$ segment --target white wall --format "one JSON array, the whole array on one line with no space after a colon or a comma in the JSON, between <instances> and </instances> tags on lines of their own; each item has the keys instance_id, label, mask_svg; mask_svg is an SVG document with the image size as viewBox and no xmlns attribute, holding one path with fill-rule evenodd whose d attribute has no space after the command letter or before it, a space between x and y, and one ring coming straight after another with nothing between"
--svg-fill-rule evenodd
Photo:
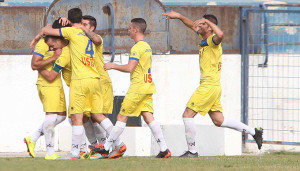
<instances>
[{"instance_id":1,"label":"white wall","mask_svg":"<svg viewBox=\"0 0 300 171\"><path fill-rule=\"evenodd\" d=\"M0 133L1 137L0 146L0 152L21 152L26 150L23 140L24 137L31 134L42 123L44 116L42 105L39 99L35 82L37 78L37 72L30 69L31 56L12 56L0 56L0 61L1 67L0 78L1 82L0 87L0 99L2 110L2 119L0 119ZM185 108L186 103L199 85L200 78L199 63L198 55L153 55L152 67L153 77L156 86L157 92L154 96L154 116L161 124L169 147L175 156L186 150L186 144L184 136L184 128L181 116ZM216 128L207 115L203 117L199 115L195 118L197 126L197 142L200 155L241 155L241 133L236 132L228 129ZM241 90L240 86L241 70L240 55L223 55L222 76L221 82L222 86L222 98L221 100L225 117L231 117L240 120L240 96ZM142 128L126 128L122 137L128 148L127 155L137 155L141 156L154 155L158 153L158 147L151 136L150 128L149 130L144 122ZM56 128L56 149L65 151L70 149L71 135L71 128L66 121ZM110 71L109 73L113 81L114 95L125 95L130 83L129 78L129 74L122 73L115 71ZM124 64L128 62L128 54L116 55L116 62ZM36 150L45 150L43 137L37 143ZM65 87L66 97L68 97L68 88Z\"/></svg>"}]
</instances>

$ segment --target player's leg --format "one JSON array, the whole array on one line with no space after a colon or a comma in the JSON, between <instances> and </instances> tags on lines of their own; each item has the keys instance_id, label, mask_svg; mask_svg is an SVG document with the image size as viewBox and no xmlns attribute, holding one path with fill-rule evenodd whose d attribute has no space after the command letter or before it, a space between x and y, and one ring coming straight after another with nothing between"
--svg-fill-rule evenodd
<instances>
[{"instance_id":1,"label":"player's leg","mask_svg":"<svg viewBox=\"0 0 300 171\"><path fill-rule=\"evenodd\" d=\"M93 126L90 120L90 117L86 117L86 119L84 116L84 124L85 134L87 138L90 143L90 144L94 146L98 144L97 140L95 136L95 131Z\"/></svg>"},{"instance_id":2,"label":"player's leg","mask_svg":"<svg viewBox=\"0 0 300 171\"><path fill-rule=\"evenodd\" d=\"M64 159L79 159L80 157L80 146L82 142L82 138L84 133L83 120L83 115L82 113L79 113L75 114L71 114L72 126L72 142L71 151L71 155L68 155L63 158Z\"/></svg>"},{"instance_id":3,"label":"player's leg","mask_svg":"<svg viewBox=\"0 0 300 171\"><path fill-rule=\"evenodd\" d=\"M86 126L86 122L87 123L89 119L88 120L87 114L86 116L84 112L83 117L83 125L84 129L81 140L80 147L80 159L86 159L88 158L87 149L86 139L87 135L86 132L92 131L89 129L90 128Z\"/></svg>"},{"instance_id":4,"label":"player's leg","mask_svg":"<svg viewBox=\"0 0 300 171\"><path fill-rule=\"evenodd\" d=\"M106 138L107 138L105 129L99 124L91 118L90 119L90 123L93 125L96 139L97 140L99 144L104 144L106 142Z\"/></svg>"},{"instance_id":5,"label":"player's leg","mask_svg":"<svg viewBox=\"0 0 300 171\"><path fill-rule=\"evenodd\" d=\"M55 123L55 127L56 126L61 123L66 119L66 112L59 112L58 111L57 116Z\"/></svg>"},{"instance_id":6,"label":"player's leg","mask_svg":"<svg viewBox=\"0 0 300 171\"><path fill-rule=\"evenodd\" d=\"M118 114L117 119L117 121L115 125L112 129L110 134L109 135L105 144L99 144L98 146L94 147L90 146L94 151L98 153L103 157L100 158L107 157L108 157L109 153L109 151L112 146L117 140L125 128L126 127L126 123L128 119L128 116L124 116L120 114ZM123 143L120 140L121 144ZM125 145L125 149L126 151L126 147Z\"/></svg>"},{"instance_id":7,"label":"player's leg","mask_svg":"<svg viewBox=\"0 0 300 171\"><path fill-rule=\"evenodd\" d=\"M196 145L196 127L195 123L194 118L197 113L193 110L187 107L182 115L185 128L185 132L186 140L188 147L188 151L187 151L182 155L179 157L198 157L198 155Z\"/></svg>"},{"instance_id":8,"label":"player's leg","mask_svg":"<svg viewBox=\"0 0 300 171\"><path fill-rule=\"evenodd\" d=\"M163 135L162 130L159 123L155 120L154 121L153 113L147 112L148 111L144 111L140 114L143 116L144 120L148 125L151 130L152 133L156 141L160 147L160 153L155 157L158 158L166 158L171 157L171 153L169 149L168 149Z\"/></svg>"},{"instance_id":9,"label":"player's leg","mask_svg":"<svg viewBox=\"0 0 300 171\"><path fill-rule=\"evenodd\" d=\"M254 128L247 125L241 122L234 119L228 118L224 118L223 113L219 111L209 111L209 114L213 122L216 126L221 127L230 128L236 130L240 132L244 132L253 136L257 144L259 149L261 149L262 143L262 136L263 130L260 128Z\"/></svg>"}]
</instances>

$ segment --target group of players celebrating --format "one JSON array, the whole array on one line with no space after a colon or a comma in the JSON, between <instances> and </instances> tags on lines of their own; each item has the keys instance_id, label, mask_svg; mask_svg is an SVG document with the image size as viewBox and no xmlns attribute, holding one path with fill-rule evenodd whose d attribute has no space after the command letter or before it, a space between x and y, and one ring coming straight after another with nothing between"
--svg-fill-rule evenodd
<instances>
[{"instance_id":1,"label":"group of players celebrating","mask_svg":"<svg viewBox=\"0 0 300 171\"><path fill-rule=\"evenodd\" d=\"M122 157L126 150L126 146L119 137L125 128L128 117L136 117L141 115L150 128L155 139L160 147L160 151L156 158L166 158L171 157L171 153L166 144L160 125L153 117L153 102L152 95L156 91L151 72L152 50L149 44L144 41L147 24L143 18L135 18L131 20L128 31L130 37L135 43L131 50L128 64L120 65L113 63L104 64L103 55L103 38L94 32L98 24L94 17L87 15L83 16L79 7L68 10L68 18L61 18L41 29L30 45L34 49L31 68L39 72L37 86L40 99L43 104L45 114L45 120L33 134L24 138L30 156L35 157L34 147L36 142L41 135L45 135L46 151L45 160L66 159L91 159L114 158ZM204 15L202 19L193 21L176 12L172 11L164 14L167 19L179 19L188 27L195 31L202 40L199 48L201 76L200 85L191 97L183 114L183 119L188 150L181 157L198 157L195 140L196 136L196 128L193 117L198 113L204 115L208 113L215 125L219 127L226 127L250 134L254 137L259 149L261 149L263 128L253 128L233 119L223 117L222 108L220 101L221 93L220 77L222 62L222 51L221 42L223 38L223 33L217 25L217 18L213 15ZM70 100L68 110L69 121L72 126L72 144L70 153L61 157L54 151L54 127L66 119L66 102L60 72L66 84L70 87ZM123 101L115 126L106 115L113 113L113 96L112 83L107 71L112 69L130 73L131 85ZM90 152L87 152L86 137L91 145L89 146Z\"/></svg>"}]
</instances>

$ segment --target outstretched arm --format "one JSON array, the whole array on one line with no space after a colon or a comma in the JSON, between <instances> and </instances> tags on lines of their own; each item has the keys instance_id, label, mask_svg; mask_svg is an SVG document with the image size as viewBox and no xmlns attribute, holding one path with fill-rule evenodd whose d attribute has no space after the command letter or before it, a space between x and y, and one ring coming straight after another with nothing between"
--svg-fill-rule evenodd
<instances>
[{"instance_id":1,"label":"outstretched arm","mask_svg":"<svg viewBox=\"0 0 300 171\"><path fill-rule=\"evenodd\" d=\"M182 15L181 14L174 11L170 11L172 12L165 13L162 15L166 16L167 19L180 19L186 26L190 28L196 32L198 31L198 27L195 25L193 21L186 17Z\"/></svg>"},{"instance_id":2,"label":"outstretched arm","mask_svg":"<svg viewBox=\"0 0 300 171\"><path fill-rule=\"evenodd\" d=\"M113 69L123 72L125 72L129 73L133 72L135 68L138 63L138 62L139 61L135 60L130 59L128 64L124 65L120 65L113 63L107 63L104 65L104 69L107 70Z\"/></svg>"},{"instance_id":3,"label":"outstretched arm","mask_svg":"<svg viewBox=\"0 0 300 171\"><path fill-rule=\"evenodd\" d=\"M60 36L60 34L59 29L54 29L53 30L52 25L48 25L43 28L41 30L38 34L32 41L30 44L30 48L33 49L37 42L45 35Z\"/></svg>"}]
</instances>

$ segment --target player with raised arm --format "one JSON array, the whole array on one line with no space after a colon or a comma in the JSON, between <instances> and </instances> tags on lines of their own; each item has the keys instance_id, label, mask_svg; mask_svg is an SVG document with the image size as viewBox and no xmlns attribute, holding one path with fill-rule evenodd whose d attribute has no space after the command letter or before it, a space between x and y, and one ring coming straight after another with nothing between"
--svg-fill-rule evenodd
<instances>
[{"instance_id":1,"label":"player with raised arm","mask_svg":"<svg viewBox=\"0 0 300 171\"><path fill-rule=\"evenodd\" d=\"M164 14L168 19L179 19L188 27L195 31L202 40L200 46L199 52L200 62L201 78L200 85L191 97L183 114L183 120L185 127L185 134L188 147L188 151L179 157L198 157L195 140L196 138L196 127L194 122L194 118L197 113L199 113L204 116L207 112L216 126L229 128L250 134L254 137L259 149L261 149L262 143L262 135L263 131L262 128L252 128L238 121L223 116L221 102L220 104L221 92L221 86L220 81L222 61L222 48L221 44L223 37L223 31L216 25L218 24L217 19L214 15L205 15L200 19L194 22L177 12L172 11Z\"/></svg>"},{"instance_id":2,"label":"player with raised arm","mask_svg":"<svg viewBox=\"0 0 300 171\"><path fill-rule=\"evenodd\" d=\"M68 11L68 19L70 20L72 27L66 28L57 29L53 29L48 26L44 27L31 43L32 46L41 36L45 34L47 35L62 36L66 38L70 41L70 45L72 73L72 77L70 87L70 102L69 109L72 121L72 144L71 153L67 155L61 159L78 159L80 155L80 145L82 138L84 129L83 124L83 112L85 112L86 107L90 102L92 116L105 130L108 135L113 126L110 120L106 116L101 113L103 104L101 96L100 87L100 75L96 67L97 58L99 58L98 54L94 52L95 45L83 31L81 28L82 13L79 8L74 8ZM93 39L101 45L102 41L98 36Z\"/></svg>"},{"instance_id":3,"label":"player with raised arm","mask_svg":"<svg viewBox=\"0 0 300 171\"><path fill-rule=\"evenodd\" d=\"M129 63L125 65L120 65L113 63L108 63L103 67L107 70L114 69L122 72L126 72L130 73L131 77L131 84L129 89L125 97L121 107L120 112L117 117L117 121L114 127L105 144L101 144L97 146L92 148L103 156L113 158L114 153L108 153L112 145L119 137L125 128L128 117L137 117L142 115L145 121L150 128L156 140L160 147L160 153L155 157L160 158L166 158L171 157L171 153L167 147L166 143L163 136L162 131L158 122L154 120L153 113L153 103L152 94L155 93L155 86L151 74L151 68L152 50L149 44L144 41L146 27L147 27L145 19L140 18L132 19L129 28L129 33L131 38L135 41L135 45L132 47L129 59Z\"/></svg>"}]
</instances>

